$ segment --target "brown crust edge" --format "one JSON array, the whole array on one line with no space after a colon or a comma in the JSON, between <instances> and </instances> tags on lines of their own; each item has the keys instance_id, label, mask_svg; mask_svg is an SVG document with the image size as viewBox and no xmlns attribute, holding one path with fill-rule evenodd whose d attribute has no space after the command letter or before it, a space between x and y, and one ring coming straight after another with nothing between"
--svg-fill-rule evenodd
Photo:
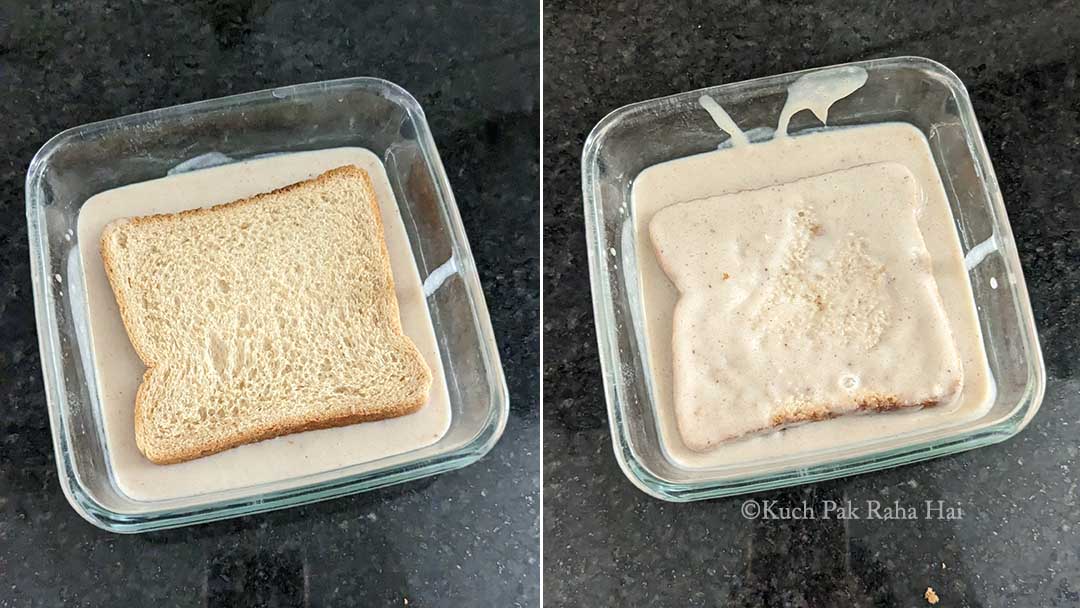
<instances>
[{"instance_id":1,"label":"brown crust edge","mask_svg":"<svg viewBox=\"0 0 1080 608\"><path fill-rule=\"evenodd\" d=\"M770 419L770 425L756 428L737 434L728 435L700 446L687 441L679 424L680 435L687 447L696 452L708 452L727 442L763 435L805 423L819 422L831 419L868 413L884 413L898 410L931 408L939 405L941 400L933 399L915 403L903 403L893 396L875 395L857 401L855 409L837 409L824 406L819 406L807 411L774 414Z\"/></svg>"},{"instance_id":2,"label":"brown crust edge","mask_svg":"<svg viewBox=\"0 0 1080 608\"><path fill-rule=\"evenodd\" d=\"M175 464L188 461L218 453L235 447L301 432L332 428L364 422L369 422L403 416L416 412L428 401L426 391L419 399L374 413L361 413L323 419L310 419L293 425L275 425L227 440L204 444L197 448L186 451L177 452L162 456L149 454L139 445L140 452L155 464L162 465ZM139 391L140 396L142 392L143 383ZM138 408L138 397L135 404Z\"/></svg>"},{"instance_id":3,"label":"brown crust edge","mask_svg":"<svg viewBox=\"0 0 1080 608\"><path fill-rule=\"evenodd\" d=\"M778 430L789 425L821 421L848 415L871 412L880 413L913 408L927 408L937 406L940 400L928 400L918 403L903 403L893 396L870 396L857 401L854 411L844 411L822 407L815 408L809 411L791 412L776 414L770 419L771 425L759 430Z\"/></svg>"},{"instance_id":4,"label":"brown crust edge","mask_svg":"<svg viewBox=\"0 0 1080 608\"><path fill-rule=\"evenodd\" d=\"M174 464L191 460L243 445L295 433L336 427L403 416L416 412L428 401L434 374L414 342L404 333L400 318L400 310L379 202L369 174L363 168L350 164L325 171L317 176L264 193L226 203L168 214L157 214L115 220L106 226L99 241L100 249L106 273L121 315L121 319L130 342L146 369L135 398L134 427L137 448L146 458L159 465ZM324 419L311 419L298 425L276 425L228 440L217 442L166 456L152 455L143 442L142 422L146 387L157 363L149 359L142 345L137 343L132 333L126 300L119 295L125 288L118 285L115 261L112 256L109 236L121 226L169 221L184 217L203 215L229 208L253 204L267 198L297 190L321 185L335 178L349 176L359 178L363 184L381 237L379 241L388 270L387 283L396 314L392 315L392 329L402 339L425 372L424 387L418 399L400 404L377 413L361 413Z\"/></svg>"}]
</instances>

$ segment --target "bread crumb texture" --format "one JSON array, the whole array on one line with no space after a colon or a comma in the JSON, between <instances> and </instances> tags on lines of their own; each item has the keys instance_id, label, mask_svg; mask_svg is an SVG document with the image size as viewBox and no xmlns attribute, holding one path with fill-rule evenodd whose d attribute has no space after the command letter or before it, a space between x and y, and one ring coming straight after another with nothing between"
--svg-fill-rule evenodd
<instances>
[{"instance_id":1,"label":"bread crumb texture","mask_svg":"<svg viewBox=\"0 0 1080 608\"><path fill-rule=\"evenodd\" d=\"M412 341L403 334L377 200L368 174L351 164L275 191L220 206L172 214L118 220L104 230L101 246L105 267L132 344L147 368L134 405L137 447L149 460L161 464L185 461L247 443L294 432L399 416L418 410L426 401L432 374Z\"/></svg>"}]
</instances>

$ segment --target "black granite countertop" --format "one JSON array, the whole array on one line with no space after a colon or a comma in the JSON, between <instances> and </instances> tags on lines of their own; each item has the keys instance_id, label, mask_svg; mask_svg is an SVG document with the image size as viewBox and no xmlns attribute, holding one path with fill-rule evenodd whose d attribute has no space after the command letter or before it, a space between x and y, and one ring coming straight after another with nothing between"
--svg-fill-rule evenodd
<instances>
[{"instance_id":1,"label":"black granite countertop","mask_svg":"<svg viewBox=\"0 0 1080 608\"><path fill-rule=\"evenodd\" d=\"M539 211L539 6L529 2L282 2L243 0L110 4L79 1L0 4L0 201L0 489L0 606L493 606L537 606L539 593ZM30 158L48 138L65 128L145 110L264 88L349 76L378 76L405 86L424 107L470 238L510 388L511 414L504 436L489 455L465 469L403 485L298 508L169 531L130 536L107 533L82 520L66 502L57 478L38 353L29 271L23 183Z\"/></svg>"},{"instance_id":2,"label":"black granite countertop","mask_svg":"<svg viewBox=\"0 0 1080 608\"><path fill-rule=\"evenodd\" d=\"M943 606L1080 606L1080 471L1077 466L1080 424L1080 150L1080 12L1074 3L956 2L784 2L654 3L550 0L545 7L545 134L544 500L545 606L928 606L923 592L933 586ZM594 334L580 191L580 153L587 133L606 113L624 104L701 87L854 60L907 54L927 56L952 68L968 86L1002 190L1023 265L1042 342L1049 382L1040 412L1021 434L1001 444L891 470L749 496L790 506L836 500L916 503L937 499L963 510L962 520L750 521L739 513L746 496L680 505L647 497L623 476L612 453Z\"/></svg>"}]
</instances>

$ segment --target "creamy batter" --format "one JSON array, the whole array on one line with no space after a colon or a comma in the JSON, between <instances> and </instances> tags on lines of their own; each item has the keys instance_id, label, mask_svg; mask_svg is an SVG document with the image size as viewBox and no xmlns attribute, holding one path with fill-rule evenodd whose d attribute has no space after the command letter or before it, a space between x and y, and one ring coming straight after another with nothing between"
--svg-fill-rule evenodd
<instances>
[{"instance_id":1,"label":"creamy batter","mask_svg":"<svg viewBox=\"0 0 1080 608\"><path fill-rule=\"evenodd\" d=\"M91 392L102 419L110 471L119 490L136 500L149 501L191 496L317 474L422 448L438 441L450 426L450 405L445 376L422 285L408 239L384 166L376 155L363 148L342 148L269 157L189 172L107 191L89 198L79 214L78 230L90 330L89 337L98 389ZM344 164L355 164L370 173L378 197L403 328L414 342L432 370L433 380L428 403L415 413L398 418L294 434L236 448L188 462L164 466L151 463L136 448L134 433L134 399L145 368L128 341L113 294L106 278L99 247L101 231L112 220L125 217L174 212L228 202L298 182Z\"/></svg>"},{"instance_id":2,"label":"creamy batter","mask_svg":"<svg viewBox=\"0 0 1080 608\"><path fill-rule=\"evenodd\" d=\"M771 187L670 206L656 213L649 228L660 263L681 294L673 315L674 404L680 433L688 448L703 450L729 439L782 426L854 413L939 405L960 390L962 369L929 263L930 258L917 223L920 196L911 173L900 164L864 165Z\"/></svg>"},{"instance_id":3,"label":"creamy batter","mask_svg":"<svg viewBox=\"0 0 1080 608\"><path fill-rule=\"evenodd\" d=\"M824 120L830 104L857 89L865 80L865 71L848 69L835 73L834 88L821 72L792 86L789 100L775 138L759 143L748 143L734 124L717 123L732 136L732 147L662 163L642 171L633 184L631 205L642 310L641 324L650 373L649 382L664 450L675 463L688 468L708 468L728 464L772 460L902 435L908 432L961 424L981 416L992 404L993 388L963 253L944 189L925 136L912 124L886 123L849 128L828 129L787 137L787 120L800 109L811 108ZM743 191L759 189L873 163L897 163L911 173L921 197L917 223L929 253L928 261L962 366L963 387L950 401L922 410L866 416L846 416L722 443L703 451L691 449L679 431L674 402L672 336L678 290L661 267L650 241L649 226L658 211L672 205ZM703 107L716 117L715 108L704 102ZM928 391L937 380L926 379Z\"/></svg>"}]
</instances>

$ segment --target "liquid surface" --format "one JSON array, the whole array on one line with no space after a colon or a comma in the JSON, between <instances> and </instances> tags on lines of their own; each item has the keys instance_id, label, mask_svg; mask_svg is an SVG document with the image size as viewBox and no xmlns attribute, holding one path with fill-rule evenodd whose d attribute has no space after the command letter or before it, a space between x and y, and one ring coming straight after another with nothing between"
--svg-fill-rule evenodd
<instances>
[{"instance_id":1,"label":"liquid surface","mask_svg":"<svg viewBox=\"0 0 1080 608\"><path fill-rule=\"evenodd\" d=\"M423 289L403 223L385 169L377 156L362 148L342 148L269 157L189 172L107 191L89 198L79 214L78 232L90 326L90 340L97 380L97 406L101 410L110 469L118 488L133 499L148 501L184 497L320 473L421 448L435 443L446 433L450 423L450 405L445 376ZM344 164L356 164L371 176L379 201L403 328L419 349L432 371L433 381L428 403L415 413L398 418L294 434L235 448L178 465L155 465L137 450L134 434L134 399L145 368L128 340L113 293L106 278L98 244L103 227L117 218L173 212L229 202L307 179Z\"/></svg>"},{"instance_id":2,"label":"liquid surface","mask_svg":"<svg viewBox=\"0 0 1080 608\"><path fill-rule=\"evenodd\" d=\"M729 148L670 161L645 169L634 181L631 204L643 313L642 326L651 375L650 382L663 447L674 462L688 468L701 468L802 454L813 450L890 437L911 431L963 423L982 415L992 403L992 385L964 258L946 195L926 139L916 127L896 122L851 128L831 129ZM896 163L909 170L923 198L916 220L930 256L929 262L962 365L963 388L953 400L924 410L868 416L846 416L723 443L706 452L691 449L679 433L674 402L673 319L679 292L661 267L651 245L649 226L656 214L668 206L749 190L755 190L872 163ZM760 226L745 226L751 237L762 232Z\"/></svg>"},{"instance_id":3,"label":"liquid surface","mask_svg":"<svg viewBox=\"0 0 1080 608\"><path fill-rule=\"evenodd\" d=\"M650 224L650 235L660 263L681 294L673 314L673 385L675 413L681 437L689 448L704 451L726 440L787 425L861 412L937 405L952 398L961 386L961 364L930 267L930 259L916 220L922 201L913 174L900 164L867 165L766 188L674 205L658 211Z\"/></svg>"}]
</instances>

